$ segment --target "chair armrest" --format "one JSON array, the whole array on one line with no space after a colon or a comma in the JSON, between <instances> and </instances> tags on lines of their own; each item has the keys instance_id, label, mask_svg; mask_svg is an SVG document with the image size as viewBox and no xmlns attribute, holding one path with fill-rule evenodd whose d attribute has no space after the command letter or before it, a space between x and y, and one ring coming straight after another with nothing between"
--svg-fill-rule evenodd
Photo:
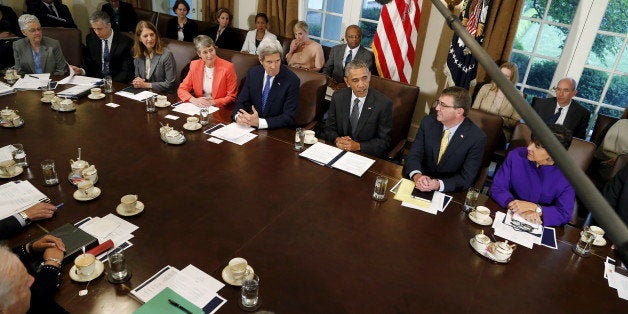
<instances>
[{"instance_id":1,"label":"chair armrest","mask_svg":"<svg viewBox=\"0 0 628 314\"><path fill-rule=\"evenodd\" d=\"M386 158L388 161L396 160L399 156L402 150L405 147L406 141L405 139L400 141L399 142L388 154Z\"/></svg>"}]
</instances>

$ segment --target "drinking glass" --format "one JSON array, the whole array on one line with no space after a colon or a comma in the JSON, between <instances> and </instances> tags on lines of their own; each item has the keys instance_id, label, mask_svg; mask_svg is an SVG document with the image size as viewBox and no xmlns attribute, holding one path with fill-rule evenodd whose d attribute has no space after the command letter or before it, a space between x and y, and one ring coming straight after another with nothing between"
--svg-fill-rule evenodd
<instances>
[{"instance_id":1,"label":"drinking glass","mask_svg":"<svg viewBox=\"0 0 628 314\"><path fill-rule=\"evenodd\" d=\"M297 151L301 151L304 149L304 145L305 135L304 130L301 128L296 128L295 135L295 140L294 149Z\"/></svg>"},{"instance_id":2,"label":"drinking glass","mask_svg":"<svg viewBox=\"0 0 628 314\"><path fill-rule=\"evenodd\" d=\"M112 79L110 76L106 76L105 78L104 76L104 93L111 93L113 92Z\"/></svg>"},{"instance_id":3,"label":"drinking glass","mask_svg":"<svg viewBox=\"0 0 628 314\"><path fill-rule=\"evenodd\" d=\"M26 156L26 154L24 148L22 144L12 144L12 146L16 149L12 151L12 157L16 164L22 167L26 167L28 166L28 162Z\"/></svg>"},{"instance_id":4,"label":"drinking glass","mask_svg":"<svg viewBox=\"0 0 628 314\"><path fill-rule=\"evenodd\" d=\"M475 209L477 205L477 201L479 196L479 190L473 187L470 187L467 192L464 206L464 210L465 212L469 212Z\"/></svg>"},{"instance_id":5,"label":"drinking glass","mask_svg":"<svg viewBox=\"0 0 628 314\"><path fill-rule=\"evenodd\" d=\"M241 305L245 308L254 308L258 306L259 300L259 277L254 274L245 277L242 282L241 293Z\"/></svg>"},{"instance_id":6,"label":"drinking glass","mask_svg":"<svg viewBox=\"0 0 628 314\"><path fill-rule=\"evenodd\" d=\"M59 181L55 168L55 164L54 160L45 160L41 162L41 165L43 173L44 185L50 186L55 185L59 183Z\"/></svg>"},{"instance_id":7,"label":"drinking glass","mask_svg":"<svg viewBox=\"0 0 628 314\"><path fill-rule=\"evenodd\" d=\"M199 113L200 115L200 124L204 126L210 124L210 121L212 116L209 112L209 109L207 108L201 108Z\"/></svg>"},{"instance_id":8,"label":"drinking glass","mask_svg":"<svg viewBox=\"0 0 628 314\"><path fill-rule=\"evenodd\" d=\"M378 176L376 179L373 193L372 198L377 201L385 201L386 199L386 192L388 180L388 178L383 176Z\"/></svg>"},{"instance_id":9,"label":"drinking glass","mask_svg":"<svg viewBox=\"0 0 628 314\"><path fill-rule=\"evenodd\" d=\"M573 251L578 255L583 257L588 256L588 254L592 244L596 237L596 234L590 230L590 229L587 225L582 232L579 234L581 235L579 240L575 247L574 245Z\"/></svg>"},{"instance_id":10,"label":"drinking glass","mask_svg":"<svg viewBox=\"0 0 628 314\"><path fill-rule=\"evenodd\" d=\"M127 268L126 261L125 257L122 251L114 249L108 255L108 261L110 269L110 275L114 282L121 282L128 278L129 272Z\"/></svg>"},{"instance_id":11,"label":"drinking glass","mask_svg":"<svg viewBox=\"0 0 628 314\"><path fill-rule=\"evenodd\" d=\"M156 98L154 97L150 97L145 100L146 108L146 112L151 113L156 112L156 109L155 104Z\"/></svg>"}]
</instances>

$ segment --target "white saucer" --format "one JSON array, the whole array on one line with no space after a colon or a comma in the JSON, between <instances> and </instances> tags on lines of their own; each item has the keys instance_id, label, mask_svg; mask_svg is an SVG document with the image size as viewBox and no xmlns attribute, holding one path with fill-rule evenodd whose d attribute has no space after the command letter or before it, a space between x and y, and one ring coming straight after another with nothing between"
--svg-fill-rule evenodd
<instances>
[{"instance_id":1,"label":"white saucer","mask_svg":"<svg viewBox=\"0 0 628 314\"><path fill-rule=\"evenodd\" d=\"M51 103L52 101L52 99L46 100L43 98L42 98L39 100L43 103Z\"/></svg>"},{"instance_id":2,"label":"white saucer","mask_svg":"<svg viewBox=\"0 0 628 314\"><path fill-rule=\"evenodd\" d=\"M12 178L17 176L21 174L22 174L24 169L21 166L17 165L13 165L14 173L13 175L4 174L0 174L0 178Z\"/></svg>"},{"instance_id":3,"label":"white saucer","mask_svg":"<svg viewBox=\"0 0 628 314\"><path fill-rule=\"evenodd\" d=\"M53 104L51 107L51 109L52 109L59 112L71 112L76 110L76 105L74 108L68 109L63 109L59 108Z\"/></svg>"},{"instance_id":4,"label":"white saucer","mask_svg":"<svg viewBox=\"0 0 628 314\"><path fill-rule=\"evenodd\" d=\"M169 144L178 145L182 144L186 142L186 139L184 135L182 134L178 134L180 135L176 138L172 138L164 136L161 136L162 141L163 141Z\"/></svg>"},{"instance_id":5,"label":"white saucer","mask_svg":"<svg viewBox=\"0 0 628 314\"><path fill-rule=\"evenodd\" d=\"M183 124L183 128L187 130L192 131L198 130L202 128L202 125L199 123L188 123L190 122Z\"/></svg>"},{"instance_id":6,"label":"white saucer","mask_svg":"<svg viewBox=\"0 0 628 314\"><path fill-rule=\"evenodd\" d=\"M470 238L469 242L474 251L475 251L482 256L487 258L492 261L500 263L507 263L511 260L510 256L508 259L504 260L497 259L488 249L489 248L482 250L478 249L475 245L475 238ZM489 243L489 245L494 245L491 243Z\"/></svg>"},{"instance_id":7,"label":"white saucer","mask_svg":"<svg viewBox=\"0 0 628 314\"><path fill-rule=\"evenodd\" d=\"M493 223L493 219L489 216L488 218L484 220L480 220L475 216L475 212L474 211L470 211L468 215L470 219L470 220L477 224L485 226L491 225Z\"/></svg>"},{"instance_id":8,"label":"white saucer","mask_svg":"<svg viewBox=\"0 0 628 314\"><path fill-rule=\"evenodd\" d=\"M155 107L161 108L165 108L170 106L171 104L170 102L166 101L163 105L157 104L157 102L155 103Z\"/></svg>"},{"instance_id":9,"label":"white saucer","mask_svg":"<svg viewBox=\"0 0 628 314\"><path fill-rule=\"evenodd\" d=\"M2 127L9 128L17 128L23 125L24 124L24 120L22 119L20 119L21 122L19 124L15 125L11 122L3 122L0 124Z\"/></svg>"},{"instance_id":10,"label":"white saucer","mask_svg":"<svg viewBox=\"0 0 628 314\"><path fill-rule=\"evenodd\" d=\"M231 273L228 268L229 268L228 264L222 271L222 277L225 282L231 285L236 286L241 286L242 284L242 279L237 280L232 277ZM253 276L254 272L253 268L249 265L247 265L247 267L246 271L249 273L248 276Z\"/></svg>"},{"instance_id":11,"label":"white saucer","mask_svg":"<svg viewBox=\"0 0 628 314\"><path fill-rule=\"evenodd\" d=\"M608 243L607 242L605 238L600 238L599 240L597 239L592 243L593 245L598 246L604 246Z\"/></svg>"},{"instance_id":12,"label":"white saucer","mask_svg":"<svg viewBox=\"0 0 628 314\"><path fill-rule=\"evenodd\" d=\"M103 273L104 269L104 265L100 260L96 259L95 262L95 266L94 270L92 274L88 276L77 274L77 270L76 266L73 265L69 273L71 279L78 282L87 282L97 278L98 277Z\"/></svg>"},{"instance_id":13,"label":"white saucer","mask_svg":"<svg viewBox=\"0 0 628 314\"><path fill-rule=\"evenodd\" d=\"M145 206L141 201L137 201L136 206L136 210L131 212L127 212L123 207L123 204L121 203L116 207L116 211L119 215L124 216L132 216L136 215L140 213L144 210Z\"/></svg>"},{"instance_id":14,"label":"white saucer","mask_svg":"<svg viewBox=\"0 0 628 314\"><path fill-rule=\"evenodd\" d=\"M103 99L106 95L104 93L100 93L99 96L94 96L93 94L89 94L87 97L90 99L95 100Z\"/></svg>"},{"instance_id":15,"label":"white saucer","mask_svg":"<svg viewBox=\"0 0 628 314\"><path fill-rule=\"evenodd\" d=\"M94 187L92 188L96 191L95 192L93 196L89 196L82 194L84 193L79 190L76 190L73 194L74 199L78 200L79 201L89 201L94 199L101 195L101 189L97 188L99 187Z\"/></svg>"},{"instance_id":16,"label":"white saucer","mask_svg":"<svg viewBox=\"0 0 628 314\"><path fill-rule=\"evenodd\" d=\"M312 145L318 142L318 140L319 139L315 138L311 141L309 141L305 140L304 143L308 145Z\"/></svg>"}]
</instances>

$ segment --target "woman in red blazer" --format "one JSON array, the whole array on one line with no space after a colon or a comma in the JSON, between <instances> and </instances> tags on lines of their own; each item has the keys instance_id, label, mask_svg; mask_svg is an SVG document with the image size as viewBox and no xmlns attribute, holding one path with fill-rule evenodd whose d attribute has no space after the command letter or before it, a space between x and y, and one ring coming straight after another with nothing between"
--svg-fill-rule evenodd
<instances>
[{"instance_id":1,"label":"woman in red blazer","mask_svg":"<svg viewBox=\"0 0 628 314\"><path fill-rule=\"evenodd\" d=\"M216 106L221 108L231 106L235 101L237 93L238 81L234 65L230 62L216 56L216 49L214 41L208 36L200 35L193 40L200 59L191 61L189 72L178 88L177 94L182 101L186 101L194 104L200 107Z\"/></svg>"}]
</instances>

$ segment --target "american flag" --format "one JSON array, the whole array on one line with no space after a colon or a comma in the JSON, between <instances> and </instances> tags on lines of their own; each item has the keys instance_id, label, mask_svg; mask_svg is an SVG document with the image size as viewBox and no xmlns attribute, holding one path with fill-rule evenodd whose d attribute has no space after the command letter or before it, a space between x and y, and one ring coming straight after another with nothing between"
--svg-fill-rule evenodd
<instances>
[{"instance_id":1,"label":"american flag","mask_svg":"<svg viewBox=\"0 0 628 314\"><path fill-rule=\"evenodd\" d=\"M420 19L422 0L393 0L382 8L377 30L373 42L372 48L375 55L375 59L380 76L406 83L409 83L414 60L416 44L418 35L417 31Z\"/></svg>"}]
</instances>

